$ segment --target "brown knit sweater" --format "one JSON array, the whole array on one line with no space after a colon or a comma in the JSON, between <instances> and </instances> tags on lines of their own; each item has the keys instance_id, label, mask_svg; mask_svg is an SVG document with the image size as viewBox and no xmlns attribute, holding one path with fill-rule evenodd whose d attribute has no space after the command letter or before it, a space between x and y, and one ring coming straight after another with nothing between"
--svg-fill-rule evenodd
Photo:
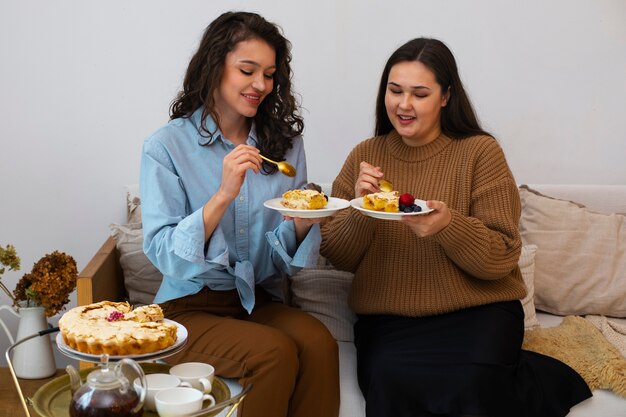
<instances>
[{"instance_id":1,"label":"brown knit sweater","mask_svg":"<svg viewBox=\"0 0 626 417\"><path fill-rule=\"evenodd\" d=\"M391 314L405 316L429 316L498 301L522 299L526 292L518 265L521 247L518 225L521 208L517 186L500 147L493 137L477 136L455 141L443 135L427 145L415 147L405 145L396 131L390 134L365 140L353 149L333 185L332 196L350 200L355 198L354 189L361 160L379 166L400 193L408 192L420 199L445 201L452 213L451 223L436 235L420 238L399 221L373 219L352 208L341 211L322 226L321 252L336 268L356 273L348 302L355 312L361 314Z\"/></svg>"}]
</instances>

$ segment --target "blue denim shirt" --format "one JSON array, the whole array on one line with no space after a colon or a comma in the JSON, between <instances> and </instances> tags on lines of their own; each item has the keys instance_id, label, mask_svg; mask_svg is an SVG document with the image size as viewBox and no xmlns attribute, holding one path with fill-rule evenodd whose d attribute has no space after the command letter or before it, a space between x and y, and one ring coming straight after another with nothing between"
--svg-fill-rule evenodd
<instances>
[{"instance_id":1,"label":"blue denim shirt","mask_svg":"<svg viewBox=\"0 0 626 417\"><path fill-rule=\"evenodd\" d=\"M243 307L250 313L254 306L254 286L259 285L278 297L282 273L292 275L302 268L315 265L319 254L320 234L319 225L313 225L306 237L298 247L293 221L285 221L279 212L262 206L264 201L281 196L286 190L303 187L307 181L305 154L302 137L295 138L285 157L297 170L297 176L292 178L281 174L265 175L248 170L239 194L231 203L206 245L204 239L203 206L218 189L220 184L223 158L236 147L217 130L212 139L200 134L201 112L200 108L189 118L175 119L155 132L144 142L141 161L140 188L144 237L144 251L149 259L165 276L155 299L159 303L196 293L206 286L213 290L237 290ZM257 146L254 124L247 139L247 144ZM217 127L212 119L208 119L206 125L211 132Z\"/></svg>"}]
</instances>

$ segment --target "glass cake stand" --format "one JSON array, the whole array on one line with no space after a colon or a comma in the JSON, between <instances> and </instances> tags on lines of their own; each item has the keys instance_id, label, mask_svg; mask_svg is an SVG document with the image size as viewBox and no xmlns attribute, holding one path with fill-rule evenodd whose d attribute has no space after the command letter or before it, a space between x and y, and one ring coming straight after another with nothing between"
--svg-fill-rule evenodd
<instances>
[{"instance_id":1,"label":"glass cake stand","mask_svg":"<svg viewBox=\"0 0 626 417\"><path fill-rule=\"evenodd\" d=\"M31 417L28 405L33 406L39 414L45 417L69 417L69 402L71 397L69 385L69 376L65 375L54 379L41 387L32 398L26 398L23 394L11 360L11 353L19 345L33 338L46 336L60 331L58 327L53 327L23 338L17 341L7 349L5 355L9 369L27 417ZM165 319L165 320L177 325L177 343L163 350L147 354L118 356L112 355L98 355L82 353L71 348L64 342L60 332L56 337L56 344L61 353L71 358L87 362L100 363L116 362L124 358L128 358L140 362L149 362L141 365L148 373L159 372L167 372L169 366L162 363L152 363L155 361L176 354L184 348L187 340L187 331L185 327L173 321ZM226 417L231 417L252 387L251 385L245 387L236 395L232 397L228 387L220 378L216 376L215 392L216 404L189 415L188 417L211 416L230 406ZM92 369L83 369L80 376L85 377ZM157 414L145 411L144 417L158 416Z\"/></svg>"}]
</instances>

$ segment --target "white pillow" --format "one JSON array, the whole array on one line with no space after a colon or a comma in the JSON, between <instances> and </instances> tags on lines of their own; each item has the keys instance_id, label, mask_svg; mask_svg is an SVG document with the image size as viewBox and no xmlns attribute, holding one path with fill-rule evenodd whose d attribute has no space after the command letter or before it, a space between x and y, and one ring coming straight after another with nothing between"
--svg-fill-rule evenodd
<instances>
[{"instance_id":1,"label":"white pillow","mask_svg":"<svg viewBox=\"0 0 626 417\"><path fill-rule=\"evenodd\" d=\"M126 225L110 224L111 236L116 240L116 246L120 254L120 264L122 268L124 276L124 283L128 294L129 302L133 305L145 305L153 303L154 298L160 286L163 277L159 270L148 260L143 251L143 232L141 223L131 223Z\"/></svg>"},{"instance_id":2,"label":"white pillow","mask_svg":"<svg viewBox=\"0 0 626 417\"><path fill-rule=\"evenodd\" d=\"M572 202L550 198L522 186L519 191L522 204L522 215L520 221L520 232L524 244L534 244L538 246L535 258L535 304L537 309L559 315L583 315L592 314L616 317L626 317L626 216L614 214L607 215L594 212Z\"/></svg>"},{"instance_id":3,"label":"white pillow","mask_svg":"<svg viewBox=\"0 0 626 417\"><path fill-rule=\"evenodd\" d=\"M348 306L347 299L353 277L352 273L334 269L324 258L320 257L319 267L313 268L305 268L290 278L291 303L314 316L325 325L337 341L346 341L350 342L354 340L353 331L353 326L356 320L356 316Z\"/></svg>"},{"instance_id":4,"label":"white pillow","mask_svg":"<svg viewBox=\"0 0 626 417\"><path fill-rule=\"evenodd\" d=\"M127 223L141 223L142 221L141 211L140 198L136 197L130 198L130 196L127 196Z\"/></svg>"},{"instance_id":5,"label":"white pillow","mask_svg":"<svg viewBox=\"0 0 626 417\"><path fill-rule=\"evenodd\" d=\"M523 278L525 284L527 288L527 295L521 300L525 316L524 323L525 329L532 329L540 325L536 316L536 311L534 301L534 276L535 264L534 260L537 249L537 245L526 245L522 247L521 255L519 261L519 265Z\"/></svg>"}]
</instances>

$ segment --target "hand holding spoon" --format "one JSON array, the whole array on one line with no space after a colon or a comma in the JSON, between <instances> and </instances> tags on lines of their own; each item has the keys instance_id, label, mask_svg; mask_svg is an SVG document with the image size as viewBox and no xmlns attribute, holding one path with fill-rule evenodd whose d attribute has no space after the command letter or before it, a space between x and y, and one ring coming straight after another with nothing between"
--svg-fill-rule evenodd
<instances>
[{"instance_id":1,"label":"hand holding spoon","mask_svg":"<svg viewBox=\"0 0 626 417\"><path fill-rule=\"evenodd\" d=\"M260 154L259 155L260 157L266 161L270 163L275 164L278 168L279 171L283 174L290 177L294 177L296 174L296 169L289 163L285 161L276 162Z\"/></svg>"}]
</instances>

